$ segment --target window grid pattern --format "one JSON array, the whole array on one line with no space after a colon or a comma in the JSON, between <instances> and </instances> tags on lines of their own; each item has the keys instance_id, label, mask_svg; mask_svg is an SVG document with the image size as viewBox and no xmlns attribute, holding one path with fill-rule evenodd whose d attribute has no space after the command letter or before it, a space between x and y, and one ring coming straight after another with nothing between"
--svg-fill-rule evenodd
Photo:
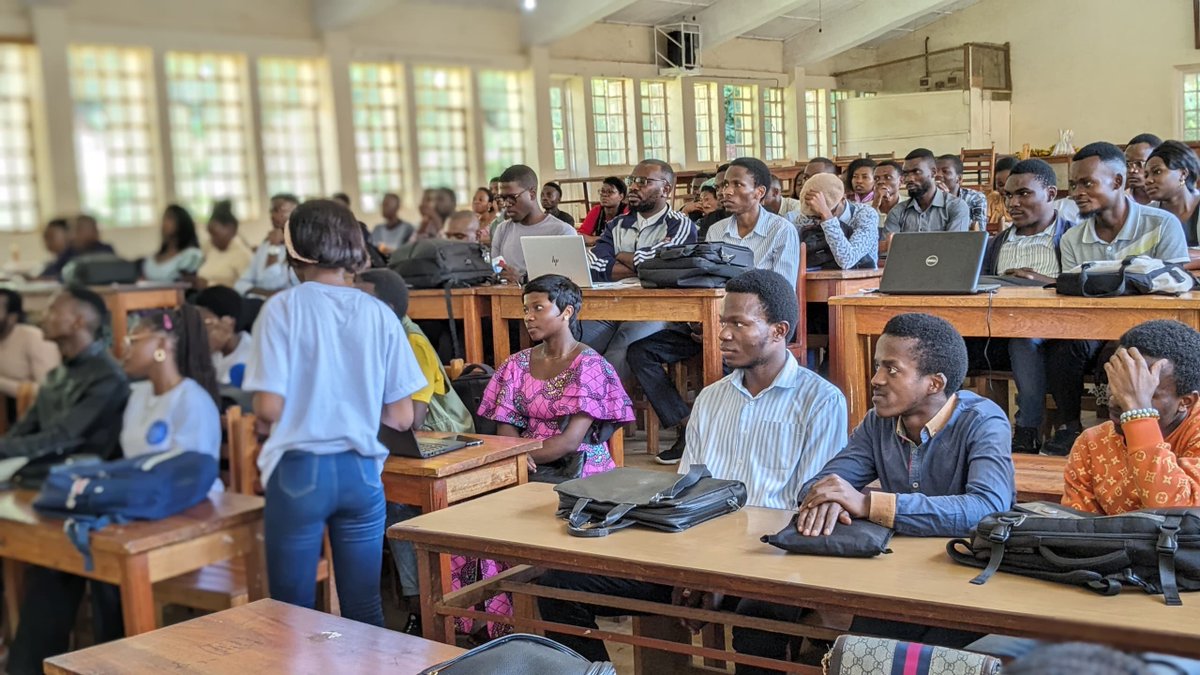
<instances>
[{"instance_id":1,"label":"window grid pattern","mask_svg":"<svg viewBox=\"0 0 1200 675\"><path fill-rule=\"evenodd\" d=\"M782 88L774 87L764 87L762 101L763 137L763 157L765 161L784 160L786 155L785 134L784 93Z\"/></svg>"},{"instance_id":2,"label":"window grid pattern","mask_svg":"<svg viewBox=\"0 0 1200 675\"><path fill-rule=\"evenodd\" d=\"M660 81L641 81L640 85L641 109L641 123L644 159L658 159L669 162L667 99L667 83Z\"/></svg>"},{"instance_id":3,"label":"window grid pattern","mask_svg":"<svg viewBox=\"0 0 1200 675\"><path fill-rule=\"evenodd\" d=\"M555 171L568 171L567 155L566 110L566 97L565 88L561 85L552 85L549 90L550 102L550 115Z\"/></svg>"},{"instance_id":4,"label":"window grid pattern","mask_svg":"<svg viewBox=\"0 0 1200 675\"><path fill-rule=\"evenodd\" d=\"M350 71L355 148L359 180L360 203L365 213L376 213L380 208L384 193L400 192L403 176L401 160L403 148L400 114L403 71L401 66L391 63L351 63Z\"/></svg>"},{"instance_id":5,"label":"window grid pattern","mask_svg":"<svg viewBox=\"0 0 1200 675\"><path fill-rule=\"evenodd\" d=\"M168 52L165 57L169 118L176 199L200 219L210 212L213 199L230 199L236 213L245 215L258 212L251 194L251 168L245 151L248 146L246 80L244 57L228 54Z\"/></svg>"},{"instance_id":6,"label":"window grid pattern","mask_svg":"<svg viewBox=\"0 0 1200 675\"><path fill-rule=\"evenodd\" d=\"M470 111L467 92L468 74L466 70L428 67L416 67L414 71L414 90L416 106L416 127L418 139L418 161L422 185L427 188L448 187L454 190L461 202L467 196L469 187L468 119Z\"/></svg>"},{"instance_id":7,"label":"window grid pattern","mask_svg":"<svg viewBox=\"0 0 1200 675\"><path fill-rule=\"evenodd\" d=\"M715 85L711 83L695 83L694 87L697 161L706 163L717 162L716 148L713 140L714 124L713 106L715 101Z\"/></svg>"},{"instance_id":8,"label":"window grid pattern","mask_svg":"<svg viewBox=\"0 0 1200 675\"><path fill-rule=\"evenodd\" d=\"M79 172L80 195L83 208L106 224L122 227L151 225L161 204L158 188L153 103L151 53L145 50L111 47L78 46L70 48L69 56L75 127L75 142Z\"/></svg>"},{"instance_id":9,"label":"window grid pattern","mask_svg":"<svg viewBox=\"0 0 1200 675\"><path fill-rule=\"evenodd\" d=\"M837 107L837 102L850 98L854 96L854 91L840 90L829 90L828 98L829 104L828 122L830 155L835 156L839 154L839 133Z\"/></svg>"},{"instance_id":10,"label":"window grid pattern","mask_svg":"<svg viewBox=\"0 0 1200 675\"><path fill-rule=\"evenodd\" d=\"M739 157L758 156L756 149L757 144L756 115L756 85L734 85L726 84L724 88L724 98L726 115L725 128L726 159L731 160Z\"/></svg>"},{"instance_id":11,"label":"window grid pattern","mask_svg":"<svg viewBox=\"0 0 1200 675\"><path fill-rule=\"evenodd\" d=\"M323 182L322 167L320 91L320 64L317 60L301 59L263 58L258 61L258 69L262 128L262 153L268 193L290 192L304 198L323 196L326 192Z\"/></svg>"},{"instance_id":12,"label":"window grid pattern","mask_svg":"<svg viewBox=\"0 0 1200 675\"><path fill-rule=\"evenodd\" d=\"M478 82L481 112L483 116L483 143L485 172L489 177L498 176L508 167L523 162L526 154L521 73L505 71L481 71L478 76Z\"/></svg>"},{"instance_id":13,"label":"window grid pattern","mask_svg":"<svg viewBox=\"0 0 1200 675\"><path fill-rule=\"evenodd\" d=\"M591 80L592 90L594 134L596 161L597 166L630 165L627 137L627 120L628 114L625 81L621 79L595 78Z\"/></svg>"},{"instance_id":14,"label":"window grid pattern","mask_svg":"<svg viewBox=\"0 0 1200 675\"><path fill-rule=\"evenodd\" d=\"M1185 141L1193 141L1200 140L1200 72L1184 73L1183 88L1183 137Z\"/></svg>"},{"instance_id":15,"label":"window grid pattern","mask_svg":"<svg viewBox=\"0 0 1200 675\"><path fill-rule=\"evenodd\" d=\"M0 232L34 231L39 225L38 200L33 148L31 70L32 49L22 45L0 45Z\"/></svg>"},{"instance_id":16,"label":"window grid pattern","mask_svg":"<svg viewBox=\"0 0 1200 675\"><path fill-rule=\"evenodd\" d=\"M805 111L807 155L809 159L828 154L828 142L825 135L827 114L826 93L824 89L810 89L805 91Z\"/></svg>"}]
</instances>

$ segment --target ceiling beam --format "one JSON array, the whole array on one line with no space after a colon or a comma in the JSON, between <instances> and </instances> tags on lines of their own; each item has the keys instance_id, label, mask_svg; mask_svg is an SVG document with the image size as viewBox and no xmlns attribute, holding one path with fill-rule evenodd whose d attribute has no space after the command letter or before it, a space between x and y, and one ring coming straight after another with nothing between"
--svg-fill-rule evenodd
<instances>
[{"instance_id":1,"label":"ceiling beam","mask_svg":"<svg viewBox=\"0 0 1200 675\"><path fill-rule=\"evenodd\" d=\"M541 0L533 11L522 11L521 24L522 41L525 46L546 46L572 35L634 4L638 0Z\"/></svg>"},{"instance_id":2,"label":"ceiling beam","mask_svg":"<svg viewBox=\"0 0 1200 675\"><path fill-rule=\"evenodd\" d=\"M953 5L961 5L961 0L906 0L899 2L892 0L865 0L862 4L827 18L820 27L811 28L787 40L784 46L784 63L800 66L808 65L822 61L872 40L928 14L945 10Z\"/></svg>"},{"instance_id":3,"label":"ceiling beam","mask_svg":"<svg viewBox=\"0 0 1200 675\"><path fill-rule=\"evenodd\" d=\"M372 17L398 4L398 0L313 0L313 10L314 20L318 28L323 31L335 31Z\"/></svg>"},{"instance_id":4,"label":"ceiling beam","mask_svg":"<svg viewBox=\"0 0 1200 675\"><path fill-rule=\"evenodd\" d=\"M719 0L697 14L697 21L700 26L702 49L707 50L728 42L768 23L790 12L810 4L812 0Z\"/></svg>"}]
</instances>

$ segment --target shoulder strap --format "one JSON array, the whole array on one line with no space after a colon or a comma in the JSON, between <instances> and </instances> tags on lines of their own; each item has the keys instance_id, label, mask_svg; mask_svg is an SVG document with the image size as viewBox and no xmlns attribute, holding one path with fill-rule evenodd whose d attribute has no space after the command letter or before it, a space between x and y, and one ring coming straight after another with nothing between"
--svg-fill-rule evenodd
<instances>
[{"instance_id":1,"label":"shoulder strap","mask_svg":"<svg viewBox=\"0 0 1200 675\"><path fill-rule=\"evenodd\" d=\"M711 477L711 475L706 466L702 464L692 464L687 473L680 476L678 480L669 488L660 492L651 499L652 502L656 502L677 497L681 493L697 484L701 479Z\"/></svg>"},{"instance_id":2,"label":"shoulder strap","mask_svg":"<svg viewBox=\"0 0 1200 675\"><path fill-rule=\"evenodd\" d=\"M453 310L451 284L447 284L444 288L444 297L446 308L452 343L452 350L453 358L465 359L465 354L460 349L460 345L456 323Z\"/></svg>"},{"instance_id":3,"label":"shoulder strap","mask_svg":"<svg viewBox=\"0 0 1200 675\"><path fill-rule=\"evenodd\" d=\"M1163 593L1165 602L1169 606L1177 606L1182 604L1177 585L1174 556L1178 548L1177 536L1182 520L1181 515L1167 515L1159 528L1159 535L1156 545L1156 549L1158 556L1159 578Z\"/></svg>"}]
</instances>

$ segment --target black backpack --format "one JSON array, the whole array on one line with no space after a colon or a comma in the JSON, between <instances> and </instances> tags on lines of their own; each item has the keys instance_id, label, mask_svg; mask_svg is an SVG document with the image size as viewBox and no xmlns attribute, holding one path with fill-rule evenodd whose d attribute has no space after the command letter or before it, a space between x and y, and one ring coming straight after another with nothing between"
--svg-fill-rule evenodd
<instances>
[{"instance_id":1,"label":"black backpack","mask_svg":"<svg viewBox=\"0 0 1200 675\"><path fill-rule=\"evenodd\" d=\"M473 242L433 239L424 239L399 247L390 257L389 268L400 274L409 286L415 289L450 288L485 284L495 280L494 270L485 257L482 245Z\"/></svg>"},{"instance_id":2,"label":"black backpack","mask_svg":"<svg viewBox=\"0 0 1200 675\"><path fill-rule=\"evenodd\" d=\"M840 268L833 255L823 230L819 225L812 227L807 227L801 231L801 241L806 245L806 263L809 268L818 267L822 269L831 270ZM876 261L868 254L847 269L871 269L876 267ZM854 232L846 223L839 223L848 240Z\"/></svg>"},{"instance_id":3,"label":"black backpack","mask_svg":"<svg viewBox=\"0 0 1200 675\"><path fill-rule=\"evenodd\" d=\"M141 267L138 262L125 260L111 253L94 253L81 255L73 259L64 270L63 282L68 285L101 286L113 284L132 284L138 281Z\"/></svg>"},{"instance_id":4,"label":"black backpack","mask_svg":"<svg viewBox=\"0 0 1200 675\"><path fill-rule=\"evenodd\" d=\"M469 364L463 370L460 375L451 382L453 388L473 416L476 433L487 435L495 435L498 424L493 420L480 416L478 411L486 389L495 371L489 366L482 364Z\"/></svg>"},{"instance_id":5,"label":"black backpack","mask_svg":"<svg viewBox=\"0 0 1200 675\"><path fill-rule=\"evenodd\" d=\"M645 261L638 267L638 278L644 288L724 288L726 281L754 268L753 252L746 247L720 242L697 242L699 243L664 247L659 250L656 257Z\"/></svg>"},{"instance_id":6,"label":"black backpack","mask_svg":"<svg viewBox=\"0 0 1200 675\"><path fill-rule=\"evenodd\" d=\"M1017 511L994 513L981 520L974 529L970 540L954 539L947 544L948 555L956 562L985 569L970 583L983 584L998 570L1056 582L1082 586L1102 595L1118 595L1123 585L1137 586L1149 594L1163 594L1167 605L1180 605L1179 591L1200 591L1200 509L1175 509L1145 510L1110 516L1097 516L1054 505L1048 508L1057 515L1046 516Z\"/></svg>"}]
</instances>

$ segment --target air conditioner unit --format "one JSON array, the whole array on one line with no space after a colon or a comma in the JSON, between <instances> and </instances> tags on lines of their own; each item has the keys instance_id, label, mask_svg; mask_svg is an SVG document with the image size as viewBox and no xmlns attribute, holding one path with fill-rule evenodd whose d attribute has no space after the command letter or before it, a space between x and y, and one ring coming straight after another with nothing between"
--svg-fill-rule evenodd
<instances>
[{"instance_id":1,"label":"air conditioner unit","mask_svg":"<svg viewBox=\"0 0 1200 675\"><path fill-rule=\"evenodd\" d=\"M681 22L677 23L655 26L655 35L656 63L662 76L688 76L700 74L699 54L700 50L700 26L696 23Z\"/></svg>"}]
</instances>

